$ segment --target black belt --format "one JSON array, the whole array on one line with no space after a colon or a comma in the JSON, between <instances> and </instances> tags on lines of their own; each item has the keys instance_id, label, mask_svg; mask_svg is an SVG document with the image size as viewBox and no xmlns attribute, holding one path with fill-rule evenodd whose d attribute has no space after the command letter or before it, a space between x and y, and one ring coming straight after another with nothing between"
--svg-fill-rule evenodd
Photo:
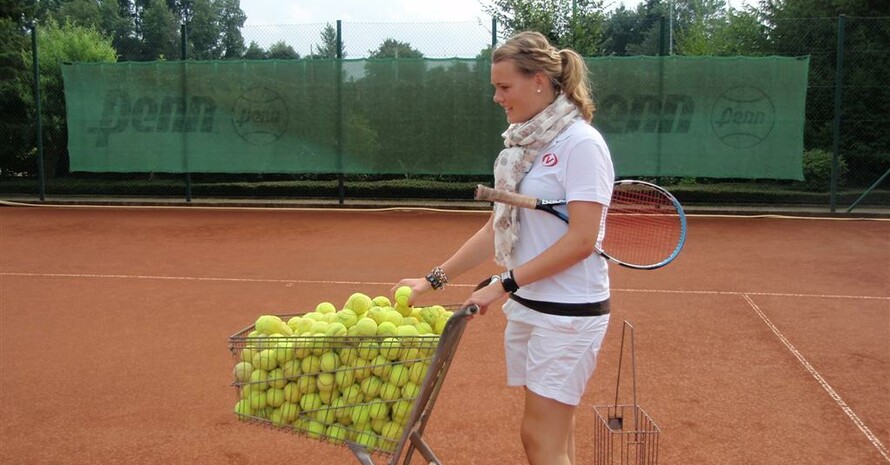
<instances>
[{"instance_id":1,"label":"black belt","mask_svg":"<svg viewBox=\"0 0 890 465\"><path fill-rule=\"evenodd\" d=\"M539 301L526 299L511 293L509 298L535 311L551 315L581 317L602 316L610 313L610 303L609 298L603 301L592 303L563 303Z\"/></svg>"}]
</instances>

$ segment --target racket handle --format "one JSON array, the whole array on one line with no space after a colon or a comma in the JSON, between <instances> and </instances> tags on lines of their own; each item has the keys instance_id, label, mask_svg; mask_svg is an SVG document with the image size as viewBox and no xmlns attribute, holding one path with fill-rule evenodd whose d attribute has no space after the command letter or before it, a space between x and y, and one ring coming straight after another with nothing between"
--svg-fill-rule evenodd
<instances>
[{"instance_id":1,"label":"racket handle","mask_svg":"<svg viewBox=\"0 0 890 465\"><path fill-rule=\"evenodd\" d=\"M506 191L494 189L483 185L477 185L475 195L476 200L502 203L522 208L528 208L532 209L536 208L538 201L533 197Z\"/></svg>"}]
</instances>

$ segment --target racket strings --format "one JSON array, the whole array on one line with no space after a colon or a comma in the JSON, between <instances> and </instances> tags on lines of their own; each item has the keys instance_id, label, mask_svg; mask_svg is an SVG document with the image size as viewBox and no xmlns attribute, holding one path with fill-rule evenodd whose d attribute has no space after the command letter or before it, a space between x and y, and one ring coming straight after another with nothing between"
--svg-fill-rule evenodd
<instances>
[{"instance_id":1,"label":"racket strings","mask_svg":"<svg viewBox=\"0 0 890 465\"><path fill-rule=\"evenodd\" d=\"M606 220L606 232L602 247L607 254L622 262L639 265L652 265L662 263L675 253L681 241L682 230L681 219L674 203L661 192L653 189L640 190L615 191Z\"/></svg>"}]
</instances>

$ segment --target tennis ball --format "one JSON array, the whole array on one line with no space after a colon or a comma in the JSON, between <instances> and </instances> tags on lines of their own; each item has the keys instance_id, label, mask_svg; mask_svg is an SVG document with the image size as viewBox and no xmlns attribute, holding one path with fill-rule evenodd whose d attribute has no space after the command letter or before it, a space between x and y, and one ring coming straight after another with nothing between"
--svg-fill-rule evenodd
<instances>
[{"instance_id":1,"label":"tennis ball","mask_svg":"<svg viewBox=\"0 0 890 465\"><path fill-rule=\"evenodd\" d=\"M424 321L423 321L415 325L417 329L419 334L423 336L425 335L429 335L434 334L433 329L431 325Z\"/></svg>"},{"instance_id":2,"label":"tennis ball","mask_svg":"<svg viewBox=\"0 0 890 465\"><path fill-rule=\"evenodd\" d=\"M333 424L327 427L326 434L327 438L334 444L340 444L344 443L347 438L348 431L344 426L337 424Z\"/></svg>"},{"instance_id":3,"label":"tennis ball","mask_svg":"<svg viewBox=\"0 0 890 465\"><path fill-rule=\"evenodd\" d=\"M391 368L388 378L389 382L399 387L405 386L410 380L409 373L409 369L404 366L405 365L397 364Z\"/></svg>"},{"instance_id":4,"label":"tennis ball","mask_svg":"<svg viewBox=\"0 0 890 465\"><path fill-rule=\"evenodd\" d=\"M354 374L354 370L341 370L334 373L335 382L338 387L343 388L353 385L355 381Z\"/></svg>"},{"instance_id":5,"label":"tennis ball","mask_svg":"<svg viewBox=\"0 0 890 465\"><path fill-rule=\"evenodd\" d=\"M287 384L287 380L284 376L284 370L281 368L277 368L268 372L267 377L268 383L271 388L281 389Z\"/></svg>"},{"instance_id":6,"label":"tennis ball","mask_svg":"<svg viewBox=\"0 0 890 465\"><path fill-rule=\"evenodd\" d=\"M352 411L351 418L354 424L359 425L364 425L368 423L370 419L370 404L361 404L353 407Z\"/></svg>"},{"instance_id":7,"label":"tennis ball","mask_svg":"<svg viewBox=\"0 0 890 465\"><path fill-rule=\"evenodd\" d=\"M363 394L359 385L353 384L341 390L341 397L344 401L346 405L353 405L359 403L363 397Z\"/></svg>"},{"instance_id":8,"label":"tennis ball","mask_svg":"<svg viewBox=\"0 0 890 465\"><path fill-rule=\"evenodd\" d=\"M361 391L364 395L364 399L367 401L374 399L378 395L380 387L382 386L381 380L376 376L372 376L363 380L360 385Z\"/></svg>"},{"instance_id":9,"label":"tennis ball","mask_svg":"<svg viewBox=\"0 0 890 465\"><path fill-rule=\"evenodd\" d=\"M410 317L413 312L413 307L399 304L397 303L394 308L394 309L404 317Z\"/></svg>"},{"instance_id":10,"label":"tennis ball","mask_svg":"<svg viewBox=\"0 0 890 465\"><path fill-rule=\"evenodd\" d=\"M300 400L302 394L297 383L293 382L289 382L284 386L283 391L286 402L297 404Z\"/></svg>"},{"instance_id":11,"label":"tennis ball","mask_svg":"<svg viewBox=\"0 0 890 465\"><path fill-rule=\"evenodd\" d=\"M381 387L378 394L380 399L384 401L395 401L401 397L401 388L389 382L385 382Z\"/></svg>"},{"instance_id":12,"label":"tennis ball","mask_svg":"<svg viewBox=\"0 0 890 465\"><path fill-rule=\"evenodd\" d=\"M383 337L393 336L397 334L397 326L391 322L385 321L378 325L376 335Z\"/></svg>"},{"instance_id":13,"label":"tennis ball","mask_svg":"<svg viewBox=\"0 0 890 465\"><path fill-rule=\"evenodd\" d=\"M441 315L440 311L435 307L424 307L419 310L419 315L421 320L431 325L435 323L436 319Z\"/></svg>"},{"instance_id":14,"label":"tennis ball","mask_svg":"<svg viewBox=\"0 0 890 465\"><path fill-rule=\"evenodd\" d=\"M372 360L376 357L379 352L379 346L373 341L362 341L357 350L357 355L367 360Z\"/></svg>"},{"instance_id":15,"label":"tennis ball","mask_svg":"<svg viewBox=\"0 0 890 465\"><path fill-rule=\"evenodd\" d=\"M324 424L314 420L310 420L306 428L309 437L315 439L319 439L325 432L326 428Z\"/></svg>"},{"instance_id":16,"label":"tennis ball","mask_svg":"<svg viewBox=\"0 0 890 465\"><path fill-rule=\"evenodd\" d=\"M396 422L391 421L386 423L380 432L383 437L393 440L397 440L401 438L403 431L403 427Z\"/></svg>"},{"instance_id":17,"label":"tennis ball","mask_svg":"<svg viewBox=\"0 0 890 465\"><path fill-rule=\"evenodd\" d=\"M316 335L316 334L325 335L327 329L330 324L326 321L315 321L310 328L309 333Z\"/></svg>"},{"instance_id":18,"label":"tennis ball","mask_svg":"<svg viewBox=\"0 0 890 465\"><path fill-rule=\"evenodd\" d=\"M340 397L339 391L335 389L324 391L319 391L318 393L324 405L329 405L334 400Z\"/></svg>"},{"instance_id":19,"label":"tennis ball","mask_svg":"<svg viewBox=\"0 0 890 465\"><path fill-rule=\"evenodd\" d=\"M271 370L277 367L278 363L276 349L264 349L254 356L253 365L256 368L267 371Z\"/></svg>"},{"instance_id":20,"label":"tennis ball","mask_svg":"<svg viewBox=\"0 0 890 465\"><path fill-rule=\"evenodd\" d=\"M387 359L381 355L377 355L370 363L371 372L375 375L382 378L387 378L392 367Z\"/></svg>"},{"instance_id":21,"label":"tennis ball","mask_svg":"<svg viewBox=\"0 0 890 465\"><path fill-rule=\"evenodd\" d=\"M449 316L441 315L443 316L438 317L433 325L433 333L439 335L443 333L449 318Z\"/></svg>"},{"instance_id":22,"label":"tennis ball","mask_svg":"<svg viewBox=\"0 0 890 465\"><path fill-rule=\"evenodd\" d=\"M277 363L281 364L293 359L295 352L295 341L289 338L280 341L276 344L275 355Z\"/></svg>"},{"instance_id":23,"label":"tennis ball","mask_svg":"<svg viewBox=\"0 0 890 465\"><path fill-rule=\"evenodd\" d=\"M402 391L402 397L408 399L415 399L419 392L419 386L411 382L408 382L403 386Z\"/></svg>"},{"instance_id":24,"label":"tennis ball","mask_svg":"<svg viewBox=\"0 0 890 465\"><path fill-rule=\"evenodd\" d=\"M322 373L317 376L316 382L318 390L323 392L333 390L335 383L335 378L333 374L329 373Z\"/></svg>"},{"instance_id":25,"label":"tennis ball","mask_svg":"<svg viewBox=\"0 0 890 465\"><path fill-rule=\"evenodd\" d=\"M373 298L372 301L373 304L380 307L388 307L392 306L392 304L389 298L383 295L380 295Z\"/></svg>"},{"instance_id":26,"label":"tennis ball","mask_svg":"<svg viewBox=\"0 0 890 465\"><path fill-rule=\"evenodd\" d=\"M297 387L302 394L308 394L317 392L317 381L316 376L302 375L296 382Z\"/></svg>"},{"instance_id":27,"label":"tennis ball","mask_svg":"<svg viewBox=\"0 0 890 465\"><path fill-rule=\"evenodd\" d=\"M316 320L312 319L307 315L305 315L297 322L296 327L293 327L294 334L303 334L309 332L312 325Z\"/></svg>"},{"instance_id":28,"label":"tennis ball","mask_svg":"<svg viewBox=\"0 0 890 465\"><path fill-rule=\"evenodd\" d=\"M377 442L377 436L373 432L365 431L361 431L356 437L355 442L369 450L375 449Z\"/></svg>"},{"instance_id":29,"label":"tennis ball","mask_svg":"<svg viewBox=\"0 0 890 465\"><path fill-rule=\"evenodd\" d=\"M402 325L397 327L397 335L405 337L416 337L420 335L418 330L415 326L411 325Z\"/></svg>"},{"instance_id":30,"label":"tennis ball","mask_svg":"<svg viewBox=\"0 0 890 465\"><path fill-rule=\"evenodd\" d=\"M317 313L324 314L335 313L337 310L336 306L329 302L321 302L316 306L315 311Z\"/></svg>"},{"instance_id":31,"label":"tennis ball","mask_svg":"<svg viewBox=\"0 0 890 465\"><path fill-rule=\"evenodd\" d=\"M276 408L281 406L285 401L285 398L283 389L271 388L266 391L266 404L271 407Z\"/></svg>"},{"instance_id":32,"label":"tennis ball","mask_svg":"<svg viewBox=\"0 0 890 465\"><path fill-rule=\"evenodd\" d=\"M240 360L243 361L252 362L253 358L256 354L257 353L255 349L249 348L245 348L241 350L240 355Z\"/></svg>"},{"instance_id":33,"label":"tennis ball","mask_svg":"<svg viewBox=\"0 0 890 465\"><path fill-rule=\"evenodd\" d=\"M287 326L280 317L273 315L260 315L255 322L254 328L260 333L268 335L278 333L282 333L283 327Z\"/></svg>"},{"instance_id":34,"label":"tennis ball","mask_svg":"<svg viewBox=\"0 0 890 465\"><path fill-rule=\"evenodd\" d=\"M313 417L317 421L325 425L333 424L336 420L335 411L324 405L316 411Z\"/></svg>"},{"instance_id":35,"label":"tennis ball","mask_svg":"<svg viewBox=\"0 0 890 465\"><path fill-rule=\"evenodd\" d=\"M266 392L259 391L261 392L254 392L250 394L249 402L250 408L254 411L265 408L267 405L266 396Z\"/></svg>"},{"instance_id":36,"label":"tennis ball","mask_svg":"<svg viewBox=\"0 0 890 465\"><path fill-rule=\"evenodd\" d=\"M382 341L380 345L380 354L384 356L388 360L394 360L398 358L401 347L401 343L398 338L392 337L388 337Z\"/></svg>"},{"instance_id":37,"label":"tennis ball","mask_svg":"<svg viewBox=\"0 0 890 465\"><path fill-rule=\"evenodd\" d=\"M397 327L402 324L403 318L404 318L397 310L393 309L394 310L385 310L382 319L381 323L386 322L390 322Z\"/></svg>"},{"instance_id":38,"label":"tennis ball","mask_svg":"<svg viewBox=\"0 0 890 465\"><path fill-rule=\"evenodd\" d=\"M359 318L357 314L353 310L349 309L344 309L336 313L337 315L335 321L340 323L344 325L347 329L355 325Z\"/></svg>"},{"instance_id":39,"label":"tennis ball","mask_svg":"<svg viewBox=\"0 0 890 465\"><path fill-rule=\"evenodd\" d=\"M233 370L233 374L235 378L238 382L245 382L249 380L250 376L253 371L253 366L251 362L243 361L236 364Z\"/></svg>"},{"instance_id":40,"label":"tennis ball","mask_svg":"<svg viewBox=\"0 0 890 465\"><path fill-rule=\"evenodd\" d=\"M413 399L401 399L393 404L391 407L391 413L394 420L397 418L403 419L411 412Z\"/></svg>"},{"instance_id":41,"label":"tennis ball","mask_svg":"<svg viewBox=\"0 0 890 465\"><path fill-rule=\"evenodd\" d=\"M242 421L247 419L243 417L253 416L253 410L251 406L250 400L246 399L240 399L236 404L234 408L234 412L239 416Z\"/></svg>"},{"instance_id":42,"label":"tennis ball","mask_svg":"<svg viewBox=\"0 0 890 465\"><path fill-rule=\"evenodd\" d=\"M386 312L386 308L377 306L376 306L369 309L366 313L363 318L369 318L373 320L377 324L381 323Z\"/></svg>"},{"instance_id":43,"label":"tennis ball","mask_svg":"<svg viewBox=\"0 0 890 465\"><path fill-rule=\"evenodd\" d=\"M317 393L312 393L303 395L300 401L300 406L302 411L310 411L318 409L322 405L322 401L320 397Z\"/></svg>"},{"instance_id":44,"label":"tennis ball","mask_svg":"<svg viewBox=\"0 0 890 465\"><path fill-rule=\"evenodd\" d=\"M347 347L341 349L339 353L339 359L342 365L350 365L359 357L358 353L358 349L354 347Z\"/></svg>"},{"instance_id":45,"label":"tennis ball","mask_svg":"<svg viewBox=\"0 0 890 465\"><path fill-rule=\"evenodd\" d=\"M249 381L254 389L259 390L266 390L268 387L268 372L264 370L259 369L253 371L250 376Z\"/></svg>"},{"instance_id":46,"label":"tennis ball","mask_svg":"<svg viewBox=\"0 0 890 465\"><path fill-rule=\"evenodd\" d=\"M409 381L419 385L425 380L429 367L428 362L419 362L412 365L409 370Z\"/></svg>"},{"instance_id":47,"label":"tennis ball","mask_svg":"<svg viewBox=\"0 0 890 465\"><path fill-rule=\"evenodd\" d=\"M409 326L416 326L419 322L418 318L413 316L407 316L403 317L402 322L400 326L408 325Z\"/></svg>"},{"instance_id":48,"label":"tennis ball","mask_svg":"<svg viewBox=\"0 0 890 465\"><path fill-rule=\"evenodd\" d=\"M377 334L378 324L374 319L366 316L358 320L357 321L354 326L356 328L356 336L374 336Z\"/></svg>"},{"instance_id":49,"label":"tennis ball","mask_svg":"<svg viewBox=\"0 0 890 465\"><path fill-rule=\"evenodd\" d=\"M301 360L290 360L281 365L282 373L283 377L287 380L293 380L297 378L302 372L301 366L302 362Z\"/></svg>"},{"instance_id":50,"label":"tennis ball","mask_svg":"<svg viewBox=\"0 0 890 465\"><path fill-rule=\"evenodd\" d=\"M347 327L343 323L339 322L334 322L329 324L325 330L324 334L329 337L339 337L346 336L347 332Z\"/></svg>"},{"instance_id":51,"label":"tennis ball","mask_svg":"<svg viewBox=\"0 0 890 465\"><path fill-rule=\"evenodd\" d=\"M352 300L350 309L357 315L361 315L366 313L373 305L372 299L368 296L359 292Z\"/></svg>"},{"instance_id":52,"label":"tennis ball","mask_svg":"<svg viewBox=\"0 0 890 465\"><path fill-rule=\"evenodd\" d=\"M281 419L285 422L292 422L296 418L299 413L299 406L295 403L289 402L285 402L280 406L281 415Z\"/></svg>"},{"instance_id":53,"label":"tennis ball","mask_svg":"<svg viewBox=\"0 0 890 465\"><path fill-rule=\"evenodd\" d=\"M301 368L303 373L310 374L319 373L320 369L321 358L316 355L310 355L303 358L301 364Z\"/></svg>"},{"instance_id":54,"label":"tennis ball","mask_svg":"<svg viewBox=\"0 0 890 465\"><path fill-rule=\"evenodd\" d=\"M354 370L354 377L355 381L361 381L372 375L369 361L363 358L357 358L353 365Z\"/></svg>"},{"instance_id":55,"label":"tennis ball","mask_svg":"<svg viewBox=\"0 0 890 465\"><path fill-rule=\"evenodd\" d=\"M399 359L406 368L413 366L418 360L422 359L421 350L417 347L411 347L407 348L403 348L399 353Z\"/></svg>"},{"instance_id":56,"label":"tennis ball","mask_svg":"<svg viewBox=\"0 0 890 465\"><path fill-rule=\"evenodd\" d=\"M408 286L401 286L397 288L394 294L394 299L397 305L399 305L407 307L409 299L412 293L412 289Z\"/></svg>"},{"instance_id":57,"label":"tennis ball","mask_svg":"<svg viewBox=\"0 0 890 465\"><path fill-rule=\"evenodd\" d=\"M371 419L376 420L389 417L389 406L385 403L378 400L370 403L369 408L369 415Z\"/></svg>"},{"instance_id":58,"label":"tennis ball","mask_svg":"<svg viewBox=\"0 0 890 465\"><path fill-rule=\"evenodd\" d=\"M338 355L332 351L323 353L319 359L319 367L321 371L328 372L332 372L338 369L340 363L340 359Z\"/></svg>"}]
</instances>

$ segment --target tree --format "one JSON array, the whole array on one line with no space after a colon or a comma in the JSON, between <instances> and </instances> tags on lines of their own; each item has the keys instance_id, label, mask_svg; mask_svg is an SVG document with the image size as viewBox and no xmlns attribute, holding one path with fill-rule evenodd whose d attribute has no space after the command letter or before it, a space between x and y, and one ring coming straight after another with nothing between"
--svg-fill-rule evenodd
<instances>
[{"instance_id":1,"label":"tree","mask_svg":"<svg viewBox=\"0 0 890 465\"><path fill-rule=\"evenodd\" d=\"M369 50L369 58L423 58L422 52L413 48L409 43L401 42L391 38L388 38L381 44L377 50Z\"/></svg>"},{"instance_id":2,"label":"tree","mask_svg":"<svg viewBox=\"0 0 890 465\"><path fill-rule=\"evenodd\" d=\"M283 40L272 44L268 50L267 57L270 59L299 59L300 56L293 47L287 44Z\"/></svg>"},{"instance_id":3,"label":"tree","mask_svg":"<svg viewBox=\"0 0 890 465\"><path fill-rule=\"evenodd\" d=\"M38 29L39 64L42 107L43 126L48 129L44 134L44 168L47 177L53 177L58 172L67 172L67 138L65 102L61 69L61 63L80 62L116 62L117 54L110 39L92 28L73 25L69 22L60 25L51 19ZM30 62L30 49L21 53L22 61ZM33 116L33 99L29 95L30 110Z\"/></svg>"},{"instance_id":4,"label":"tree","mask_svg":"<svg viewBox=\"0 0 890 465\"><path fill-rule=\"evenodd\" d=\"M251 41L244 54L242 58L249 60L262 60L268 58L267 52L255 41Z\"/></svg>"},{"instance_id":5,"label":"tree","mask_svg":"<svg viewBox=\"0 0 890 465\"><path fill-rule=\"evenodd\" d=\"M222 58L230 59L239 58L245 53L245 45L241 30L247 17L240 7L240 0L216 0L215 5L218 9L220 38L219 42L219 46Z\"/></svg>"},{"instance_id":6,"label":"tree","mask_svg":"<svg viewBox=\"0 0 890 465\"><path fill-rule=\"evenodd\" d=\"M142 14L142 50L141 59L147 61L181 58L181 52L178 23L166 4L163 0L148 0Z\"/></svg>"},{"instance_id":7,"label":"tree","mask_svg":"<svg viewBox=\"0 0 890 465\"><path fill-rule=\"evenodd\" d=\"M745 10L725 9L721 8L706 15L694 16L675 33L676 52L685 55L705 55L716 56L743 55L756 56L768 53L768 45L766 41L766 30L754 9Z\"/></svg>"},{"instance_id":8,"label":"tree","mask_svg":"<svg viewBox=\"0 0 890 465\"><path fill-rule=\"evenodd\" d=\"M22 23L21 14L24 9L24 2L15 2L20 5L4 5L3 13L0 17L0 43L5 44L0 50L0 177L32 172L36 169L33 157L34 137L29 100L31 80L27 71L30 55L30 43Z\"/></svg>"},{"instance_id":9,"label":"tree","mask_svg":"<svg viewBox=\"0 0 890 465\"><path fill-rule=\"evenodd\" d=\"M220 32L217 12L210 0L189 0L189 9L186 15L188 40L190 46L189 53L190 58L201 60L208 60L217 59L221 56L219 44Z\"/></svg>"},{"instance_id":10,"label":"tree","mask_svg":"<svg viewBox=\"0 0 890 465\"><path fill-rule=\"evenodd\" d=\"M315 45L315 51L310 58L337 58L337 34L335 28L328 22L321 34L321 43ZM341 44L344 49L341 58L346 58L345 45Z\"/></svg>"},{"instance_id":11,"label":"tree","mask_svg":"<svg viewBox=\"0 0 890 465\"><path fill-rule=\"evenodd\" d=\"M547 37L551 44L559 48L571 47L583 55L592 55L596 53L597 46L602 40L604 17L602 0L494 0L492 4L485 6L484 10L498 21L503 27L501 35L505 39L520 31L529 30L538 31Z\"/></svg>"}]
</instances>

